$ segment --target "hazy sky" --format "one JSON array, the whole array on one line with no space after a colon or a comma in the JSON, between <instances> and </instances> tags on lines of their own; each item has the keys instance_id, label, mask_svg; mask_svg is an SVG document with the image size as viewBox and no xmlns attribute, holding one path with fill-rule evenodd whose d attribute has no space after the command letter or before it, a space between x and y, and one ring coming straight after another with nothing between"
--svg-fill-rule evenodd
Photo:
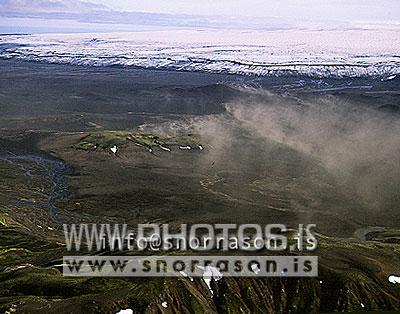
<instances>
[{"instance_id":1,"label":"hazy sky","mask_svg":"<svg viewBox=\"0 0 400 314\"><path fill-rule=\"evenodd\" d=\"M372 28L400 28L400 0L0 0L0 33L29 32L75 32L98 31L132 31L179 28L239 28L262 29L290 29L307 28L316 29L323 28L327 29Z\"/></svg>"},{"instance_id":2,"label":"hazy sky","mask_svg":"<svg viewBox=\"0 0 400 314\"><path fill-rule=\"evenodd\" d=\"M182 14L219 15L241 17L269 17L296 18L300 17L314 19L335 19L344 20L349 19L390 20L399 20L400 14L400 0L115 0L111 1L107 0L90 0L90 2L103 4L119 10L130 11L137 11L159 13Z\"/></svg>"}]
</instances>

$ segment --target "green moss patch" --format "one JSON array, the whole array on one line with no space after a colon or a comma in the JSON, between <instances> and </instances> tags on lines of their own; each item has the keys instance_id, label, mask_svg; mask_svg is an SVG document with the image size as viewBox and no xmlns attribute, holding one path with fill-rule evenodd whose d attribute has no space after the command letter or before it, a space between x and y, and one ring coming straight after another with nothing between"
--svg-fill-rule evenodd
<instances>
[{"instance_id":1,"label":"green moss patch","mask_svg":"<svg viewBox=\"0 0 400 314\"><path fill-rule=\"evenodd\" d=\"M8 227L9 225L7 222L6 217L2 214L0 214L0 226Z\"/></svg>"},{"instance_id":2,"label":"green moss patch","mask_svg":"<svg viewBox=\"0 0 400 314\"><path fill-rule=\"evenodd\" d=\"M121 147L132 143L145 148L163 147L166 148L173 146L191 146L192 148L196 148L201 145L199 137L194 135L170 136L148 133L135 133L124 131L104 131L92 133L82 139L74 146L75 148L89 151L92 150L107 150L111 148L115 145Z\"/></svg>"}]
</instances>

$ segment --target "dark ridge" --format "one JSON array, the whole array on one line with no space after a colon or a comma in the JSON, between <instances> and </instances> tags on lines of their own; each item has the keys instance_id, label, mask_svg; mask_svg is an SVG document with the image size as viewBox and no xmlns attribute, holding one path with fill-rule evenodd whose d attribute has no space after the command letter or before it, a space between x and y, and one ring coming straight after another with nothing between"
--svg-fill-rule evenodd
<instances>
[{"instance_id":1,"label":"dark ridge","mask_svg":"<svg viewBox=\"0 0 400 314\"><path fill-rule=\"evenodd\" d=\"M399 113L400 107L398 105L390 104L385 104L387 105L383 105L378 108L381 111L392 113Z\"/></svg>"}]
</instances>

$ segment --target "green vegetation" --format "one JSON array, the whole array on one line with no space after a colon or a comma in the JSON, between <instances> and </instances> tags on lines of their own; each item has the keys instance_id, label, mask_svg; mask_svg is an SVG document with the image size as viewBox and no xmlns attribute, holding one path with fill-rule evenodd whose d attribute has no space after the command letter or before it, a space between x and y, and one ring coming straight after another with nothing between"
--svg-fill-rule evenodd
<instances>
[{"instance_id":1,"label":"green vegetation","mask_svg":"<svg viewBox=\"0 0 400 314\"><path fill-rule=\"evenodd\" d=\"M2 226L7 227L8 225L6 218L3 214L0 214L0 226Z\"/></svg>"},{"instance_id":2,"label":"green vegetation","mask_svg":"<svg viewBox=\"0 0 400 314\"><path fill-rule=\"evenodd\" d=\"M167 148L171 146L186 146L197 147L201 145L198 137L194 135L174 136L168 136L149 133L135 133L124 131L103 131L92 133L80 140L75 146L76 149L88 150L99 150L97 149L105 150L109 149L115 145L118 146L122 146L133 143L139 146L147 148L161 147Z\"/></svg>"},{"instance_id":3,"label":"green vegetation","mask_svg":"<svg viewBox=\"0 0 400 314\"><path fill-rule=\"evenodd\" d=\"M0 255L3 255L13 252L29 253L28 254L31 252L27 249L23 248L12 248L4 247L0 247Z\"/></svg>"},{"instance_id":4,"label":"green vegetation","mask_svg":"<svg viewBox=\"0 0 400 314\"><path fill-rule=\"evenodd\" d=\"M80 142L74 147L78 149L89 150L104 149L108 149L115 145L120 145L126 142L126 138L129 134L128 132L118 131L105 131L101 132L92 133L87 136L80 141Z\"/></svg>"},{"instance_id":5,"label":"green vegetation","mask_svg":"<svg viewBox=\"0 0 400 314\"><path fill-rule=\"evenodd\" d=\"M363 241L365 242L347 240L345 239L338 239L325 236L320 234L316 234L318 242L318 249L345 249L354 250L358 249L371 250L375 250L379 248L383 248L386 247L394 250L398 250L400 248L400 244L394 243L389 243L384 240L378 241Z\"/></svg>"}]
</instances>

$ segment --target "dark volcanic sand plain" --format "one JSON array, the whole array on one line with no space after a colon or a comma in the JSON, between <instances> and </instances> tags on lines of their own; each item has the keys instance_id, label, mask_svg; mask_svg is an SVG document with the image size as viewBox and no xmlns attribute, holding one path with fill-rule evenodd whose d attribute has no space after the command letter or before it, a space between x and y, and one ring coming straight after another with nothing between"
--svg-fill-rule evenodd
<instances>
[{"instance_id":1,"label":"dark volcanic sand plain","mask_svg":"<svg viewBox=\"0 0 400 314\"><path fill-rule=\"evenodd\" d=\"M0 313L13 309L22 313L114 313L127 306L137 312L163 312L162 301L169 302L168 312L292 313L400 309L400 285L390 284L387 276L400 273L400 96L400 79L387 81L377 78L355 79L319 79L303 77L260 78L218 74L191 73L119 68L94 68L1 60L0 68ZM320 246L314 254L320 256L319 277L309 279L225 278L213 284L215 293L213 298L202 279L143 279L63 278L57 265L66 253L61 223L108 223L167 223L174 225L185 223L282 223L291 226L315 223ZM158 137L171 151L167 151L152 140L136 139L140 133ZM115 144L120 148L116 156L109 151ZM184 151L178 147L189 145L194 149Z\"/></svg>"}]
</instances>

